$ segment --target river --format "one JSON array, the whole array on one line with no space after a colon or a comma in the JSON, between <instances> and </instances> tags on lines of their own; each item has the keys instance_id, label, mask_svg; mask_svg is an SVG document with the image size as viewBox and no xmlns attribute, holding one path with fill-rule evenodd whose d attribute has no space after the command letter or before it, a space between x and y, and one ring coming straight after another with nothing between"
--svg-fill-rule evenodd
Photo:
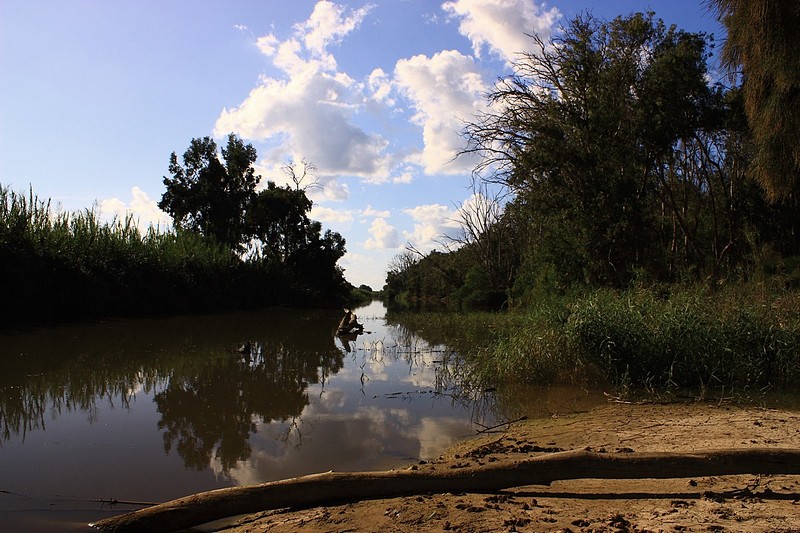
<instances>
[{"instance_id":1,"label":"river","mask_svg":"<svg viewBox=\"0 0 800 533\"><path fill-rule=\"evenodd\" d=\"M383 469L437 457L451 444L495 423L492 396L461 390L449 366L457 355L385 320L386 308L378 301L355 311L366 332L344 339L333 335L342 312L326 310L279 310L151 319L114 320L0 333L0 523L6 531L86 531L88 522L141 507L136 502L161 502L199 491L280 479L327 470L352 471Z\"/></svg>"}]
</instances>

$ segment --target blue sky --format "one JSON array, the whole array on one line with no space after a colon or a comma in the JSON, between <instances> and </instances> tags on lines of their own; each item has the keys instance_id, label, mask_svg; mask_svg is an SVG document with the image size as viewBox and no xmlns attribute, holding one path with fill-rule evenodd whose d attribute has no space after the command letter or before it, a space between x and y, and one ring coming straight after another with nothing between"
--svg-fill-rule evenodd
<instances>
[{"instance_id":1,"label":"blue sky","mask_svg":"<svg viewBox=\"0 0 800 533\"><path fill-rule=\"evenodd\" d=\"M98 206L104 219L131 210L143 225L170 220L155 205L163 193L170 152L184 153L192 138L212 135L222 143L230 131L258 149L261 181L285 182L282 166L305 159L315 165L319 187L309 191L315 203L311 216L346 237L348 253L340 262L350 282L382 288L388 262L409 244L424 252L441 246L442 236L457 232L457 206L473 201L469 178L476 161L454 157L465 141L459 134L464 122L485 108L485 93L497 78L508 73L515 53L529 48L526 33L546 34L584 10L604 19L650 9L666 22L687 30L714 33L719 43L725 34L702 0L451 0L297 1L273 0L45 0L0 0L0 183L17 191L32 191L70 211Z\"/></svg>"}]
</instances>

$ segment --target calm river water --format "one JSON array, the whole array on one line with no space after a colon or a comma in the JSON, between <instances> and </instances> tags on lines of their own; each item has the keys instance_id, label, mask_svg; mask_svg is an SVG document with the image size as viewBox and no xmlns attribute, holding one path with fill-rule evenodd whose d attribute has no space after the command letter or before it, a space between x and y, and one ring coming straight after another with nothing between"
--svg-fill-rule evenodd
<instances>
[{"instance_id":1,"label":"calm river water","mask_svg":"<svg viewBox=\"0 0 800 533\"><path fill-rule=\"evenodd\" d=\"M344 340L333 336L341 311L276 310L222 315L111 321L0 334L0 523L4 531L82 531L90 521L136 508L135 504L107 502L158 502L209 489L274 480L328 470L351 471L391 468L419 459L434 459L453 441L474 435L477 428L494 424L492 398L465 394L451 378L448 352L399 327L386 324L384 305L377 301L356 311L367 332ZM249 352L238 348L250 342Z\"/></svg>"}]
</instances>

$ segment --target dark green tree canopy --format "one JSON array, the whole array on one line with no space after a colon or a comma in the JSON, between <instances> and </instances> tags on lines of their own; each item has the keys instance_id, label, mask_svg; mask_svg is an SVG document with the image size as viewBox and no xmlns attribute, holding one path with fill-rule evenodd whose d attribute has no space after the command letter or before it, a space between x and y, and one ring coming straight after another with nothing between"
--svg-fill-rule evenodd
<instances>
[{"instance_id":1,"label":"dark green tree canopy","mask_svg":"<svg viewBox=\"0 0 800 533\"><path fill-rule=\"evenodd\" d=\"M313 205L303 188L280 187L270 181L265 189L258 192L247 212L247 225L250 232L252 256L259 260L280 264L321 284L337 285L344 282L343 273L336 263L345 253L345 240L340 234L327 230L323 235L321 224L308 218L307 214Z\"/></svg>"},{"instance_id":2,"label":"dark green tree canopy","mask_svg":"<svg viewBox=\"0 0 800 533\"><path fill-rule=\"evenodd\" d=\"M387 273L385 293L396 302L444 302L456 306L537 305L544 298L579 285L624 287L700 280L715 288L730 280L793 269L800 246L800 212L794 195L782 202L769 203L763 191L772 196L758 167L768 160L785 170L775 187L795 187L790 152L798 146L797 123L798 68L786 68L797 64L798 2L708 0L718 6L731 33L725 57L743 69L738 88L709 83L707 64L714 39L667 26L652 13L636 13L607 21L581 14L546 40L531 35L532 50L519 55L511 74L499 79L489 96L489 111L465 126L466 151L483 157L473 176L481 191L497 191L498 209L461 217L466 237L453 252L396 256ZM750 106L755 102L769 141L777 141L770 149L758 135Z\"/></svg>"},{"instance_id":3,"label":"dark green tree canopy","mask_svg":"<svg viewBox=\"0 0 800 533\"><path fill-rule=\"evenodd\" d=\"M181 164L175 152L171 154L169 169L172 176L163 178L167 189L158 205L172 216L176 228L198 233L228 247L251 264L259 264L296 280L303 290L328 294L341 290L346 284L342 270L336 263L345 253L345 240L337 232L323 231L320 223L309 219L308 214L313 204L300 184L316 167L304 160L299 176L289 164L285 170L295 186L280 187L270 180L263 190L257 191L260 180L253 167L257 157L256 150L249 144L245 145L236 135L230 133L226 147L219 152L215 141L209 137L192 140L189 148L183 155Z\"/></svg>"},{"instance_id":4,"label":"dark green tree canopy","mask_svg":"<svg viewBox=\"0 0 800 533\"><path fill-rule=\"evenodd\" d=\"M235 134L230 134L226 147L221 150L222 160L220 160L215 141L209 137L192 140L189 148L182 156L183 164L179 163L177 155L173 152L170 158L169 171L172 177L164 177L166 191L158 205L173 218L176 227L198 232L234 249L241 249L247 231L245 213L255 194L255 189L261 177L255 174L253 166L258 155L252 145L245 145Z\"/></svg>"},{"instance_id":5,"label":"dark green tree canopy","mask_svg":"<svg viewBox=\"0 0 800 533\"><path fill-rule=\"evenodd\" d=\"M465 128L471 150L484 154L483 177L510 188L533 218L540 234L537 254L570 270L569 278L593 282L626 283L634 269L650 261L654 230L650 207L656 199L656 182L652 171L673 153L676 141L689 136L705 121L712 92L706 82L706 37L667 27L651 13L638 13L604 22L587 15L577 17L548 43L532 35L534 50L521 55L512 75L500 80L489 98L494 110Z\"/></svg>"},{"instance_id":6,"label":"dark green tree canopy","mask_svg":"<svg viewBox=\"0 0 800 533\"><path fill-rule=\"evenodd\" d=\"M259 240L263 245L261 249L261 254L269 258L284 262L291 258L306 242L311 222L306 214L312 208L312 201L308 199L304 190L297 188L293 189L288 186L278 187L275 183L270 181L266 189L262 190L255 196L248 212L247 222L252 237Z\"/></svg>"}]
</instances>

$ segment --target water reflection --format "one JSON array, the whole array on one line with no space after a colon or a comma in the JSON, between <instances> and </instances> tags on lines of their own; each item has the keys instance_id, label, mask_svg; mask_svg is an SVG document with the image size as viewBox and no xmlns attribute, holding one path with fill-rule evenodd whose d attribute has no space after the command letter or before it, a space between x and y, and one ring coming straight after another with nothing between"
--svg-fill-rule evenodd
<instances>
[{"instance_id":1,"label":"water reflection","mask_svg":"<svg viewBox=\"0 0 800 533\"><path fill-rule=\"evenodd\" d=\"M305 351L290 345L254 342L245 353L229 354L201 367L192 375L173 376L164 390L154 396L161 418L157 426L163 430L164 450L169 453L173 448L183 459L187 466L201 470L208 467L214 458L225 473L242 461L249 458L252 451L248 441L258 422L267 423L298 417L309 404L307 389L309 383L318 383L321 377L335 373L342 368L343 355L337 350L321 346L324 351Z\"/></svg>"},{"instance_id":2,"label":"water reflection","mask_svg":"<svg viewBox=\"0 0 800 533\"><path fill-rule=\"evenodd\" d=\"M30 431L46 429L47 420L68 412L84 412L89 422L96 422L100 406L126 408L137 393L151 393L158 390L155 399L170 441L187 450L187 463L196 466L199 458L215 439L228 450L243 449L234 435L246 438L254 416L266 420L281 420L297 415L308 402L304 391L308 384L317 382L342 368L343 355L330 336L329 313L288 311L260 316L233 316L230 323L220 324L220 317L200 317L158 321L123 321L6 335L0 350L0 420L3 442L23 437ZM268 329L265 339L254 342L255 348L246 355L233 348L256 331ZM130 327L138 330L136 335L131 334Z\"/></svg>"},{"instance_id":3,"label":"water reflection","mask_svg":"<svg viewBox=\"0 0 800 533\"><path fill-rule=\"evenodd\" d=\"M12 523L18 530L33 530L31 523L1 495L15 492L34 515L52 507L57 498L68 498L70 505L100 499L162 501L205 490L246 483L256 483L327 470L368 470L395 467L417 459L433 459L454 441L474 434L475 429L514 416L519 409L531 410L518 399L548 397L523 391L496 396L460 386L468 370L459 356L440 344L442 339L433 330L422 337L398 323L387 323L383 305L378 301L357 311L363 332L336 336L342 311L283 310L154 320L124 320L0 334L0 473L0 524ZM99 518L97 504L86 521Z\"/></svg>"},{"instance_id":4,"label":"water reflection","mask_svg":"<svg viewBox=\"0 0 800 533\"><path fill-rule=\"evenodd\" d=\"M361 333L349 333L339 334L335 337L340 341L345 352L349 353L353 351L353 346L357 341L358 338Z\"/></svg>"},{"instance_id":5,"label":"water reflection","mask_svg":"<svg viewBox=\"0 0 800 533\"><path fill-rule=\"evenodd\" d=\"M419 458L433 459L454 441L471 435L476 415L469 396L462 394L448 368L452 354L385 323L385 310L379 302L357 311L364 332L335 336L342 312L285 310L153 320L120 320L1 334L0 343L0 469L3 473L0 490L25 495L27 502L42 501L40 509L52 507L53 498L160 501L194 492L242 483L253 483L327 470L364 470L394 467ZM8 499L0 498L0 521L5 522Z\"/></svg>"},{"instance_id":6,"label":"water reflection","mask_svg":"<svg viewBox=\"0 0 800 533\"><path fill-rule=\"evenodd\" d=\"M86 352L70 353L68 340L56 334L46 349L29 352L18 348L18 339L10 339L0 354L0 429L2 433L1 443L20 438L24 441L29 432L46 429L48 420L70 412L83 412L89 423L96 422L100 405L104 403L111 407L127 408L137 392L150 392L164 382L163 378L149 366L134 360L121 361L115 366Z\"/></svg>"}]
</instances>

